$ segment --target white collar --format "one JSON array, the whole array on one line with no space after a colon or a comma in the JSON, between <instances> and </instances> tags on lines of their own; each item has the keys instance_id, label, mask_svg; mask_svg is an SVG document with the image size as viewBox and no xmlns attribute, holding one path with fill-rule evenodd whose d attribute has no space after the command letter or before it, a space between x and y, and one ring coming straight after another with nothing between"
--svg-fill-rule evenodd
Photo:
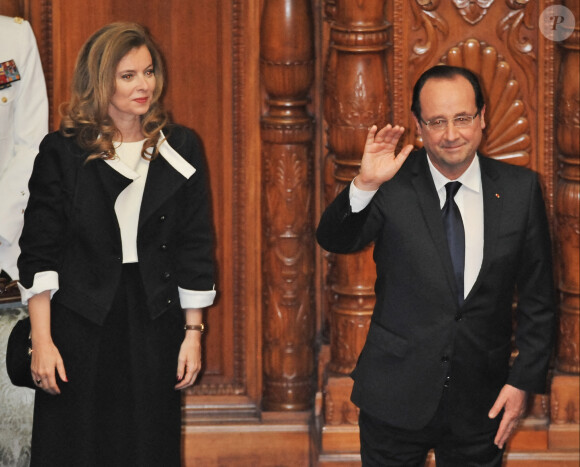
<instances>
[{"instance_id":1,"label":"white collar","mask_svg":"<svg viewBox=\"0 0 580 467\"><path fill-rule=\"evenodd\" d=\"M472 162L465 172L457 179L464 186L475 192L479 193L481 190L481 173L479 159L477 153ZM440 172L437 169L432 163L429 157L426 155L431 174L437 191L441 190L448 182L453 181L446 177Z\"/></svg>"},{"instance_id":2,"label":"white collar","mask_svg":"<svg viewBox=\"0 0 580 467\"><path fill-rule=\"evenodd\" d=\"M163 157L173 168L188 180L197 170L175 150L168 142L162 131L161 130L158 145L159 155ZM105 162L111 167L122 175L132 180L139 178L139 174L134 171L126 165L117 157L110 159L105 159Z\"/></svg>"},{"instance_id":3,"label":"white collar","mask_svg":"<svg viewBox=\"0 0 580 467\"><path fill-rule=\"evenodd\" d=\"M186 160L172 147L171 147L162 131L161 130L158 144L159 154L177 171L186 178L189 179L196 171L195 167L193 166Z\"/></svg>"}]
</instances>

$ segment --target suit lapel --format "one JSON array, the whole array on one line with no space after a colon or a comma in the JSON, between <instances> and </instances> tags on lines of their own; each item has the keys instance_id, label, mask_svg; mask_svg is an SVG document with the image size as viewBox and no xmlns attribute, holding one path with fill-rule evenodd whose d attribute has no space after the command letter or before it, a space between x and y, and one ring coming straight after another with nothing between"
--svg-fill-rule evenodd
<instances>
[{"instance_id":1,"label":"suit lapel","mask_svg":"<svg viewBox=\"0 0 580 467\"><path fill-rule=\"evenodd\" d=\"M150 163L142 201L139 219L139 228L141 228L150 217L155 212L172 196L176 193L183 184L195 173L196 169L169 145L162 133L161 135L159 148L160 152L158 157Z\"/></svg>"},{"instance_id":2,"label":"suit lapel","mask_svg":"<svg viewBox=\"0 0 580 467\"><path fill-rule=\"evenodd\" d=\"M130 178L122 174L113 168L104 160L95 160L87 163L88 165L93 164L106 194L109 198L111 202L111 206L114 206L116 200L119 195L132 181Z\"/></svg>"},{"instance_id":3,"label":"suit lapel","mask_svg":"<svg viewBox=\"0 0 580 467\"><path fill-rule=\"evenodd\" d=\"M141 228L151 215L186 182L185 178L171 167L163 158L159 156L151 162L148 173L141 206L139 218L139 228Z\"/></svg>"},{"instance_id":4,"label":"suit lapel","mask_svg":"<svg viewBox=\"0 0 580 467\"><path fill-rule=\"evenodd\" d=\"M412 169L412 183L415 189L423 216L439 256L445 272L445 279L451 291L449 296L454 298L457 294L454 273L446 237L444 231L441 216L441 211L439 199L427 162L427 156L425 150L421 149L414 162L414 166Z\"/></svg>"}]
</instances>

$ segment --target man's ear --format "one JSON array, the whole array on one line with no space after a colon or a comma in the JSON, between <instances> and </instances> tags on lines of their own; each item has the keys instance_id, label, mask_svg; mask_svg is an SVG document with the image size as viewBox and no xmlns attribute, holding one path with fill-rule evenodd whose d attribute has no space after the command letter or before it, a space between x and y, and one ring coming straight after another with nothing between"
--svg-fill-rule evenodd
<instances>
[{"instance_id":1,"label":"man's ear","mask_svg":"<svg viewBox=\"0 0 580 467\"><path fill-rule=\"evenodd\" d=\"M484 116L486 108L484 104L480 112L481 126L481 128L482 130L486 128L486 125Z\"/></svg>"},{"instance_id":2,"label":"man's ear","mask_svg":"<svg viewBox=\"0 0 580 467\"><path fill-rule=\"evenodd\" d=\"M414 122L415 122L416 127L416 131L418 135L422 135L422 131L421 133L422 128L421 124L415 115L416 114L412 114Z\"/></svg>"}]
</instances>

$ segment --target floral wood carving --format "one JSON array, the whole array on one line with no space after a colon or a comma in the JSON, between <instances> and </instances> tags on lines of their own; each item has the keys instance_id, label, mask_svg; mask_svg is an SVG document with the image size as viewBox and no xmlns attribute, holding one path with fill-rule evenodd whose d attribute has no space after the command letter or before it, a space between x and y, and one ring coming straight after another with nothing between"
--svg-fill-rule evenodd
<instances>
[{"instance_id":1,"label":"floral wood carving","mask_svg":"<svg viewBox=\"0 0 580 467\"><path fill-rule=\"evenodd\" d=\"M534 34L536 28L531 7L528 7L528 0L506 0L508 7L512 10L501 20L498 23L496 31L499 38L506 43L509 51L514 59L523 69L527 78L527 85L530 90L535 89L536 56L534 52L534 48L531 38Z\"/></svg>"},{"instance_id":2,"label":"floral wood carving","mask_svg":"<svg viewBox=\"0 0 580 467\"><path fill-rule=\"evenodd\" d=\"M493 4L494 0L453 0L453 3L458 10L461 15L466 22L472 25L476 24L483 19L486 14L489 7Z\"/></svg>"},{"instance_id":3,"label":"floral wood carving","mask_svg":"<svg viewBox=\"0 0 580 467\"><path fill-rule=\"evenodd\" d=\"M482 153L493 158L502 160L517 165L528 166L530 162L531 139L530 130L526 107L520 98L520 89L518 81L513 78L511 67L498 53L494 47L486 45L474 39L470 39L452 48L441 61L450 65L465 67L471 70L480 78L486 100L486 107L485 118L487 126L481 146Z\"/></svg>"},{"instance_id":4,"label":"floral wood carving","mask_svg":"<svg viewBox=\"0 0 580 467\"><path fill-rule=\"evenodd\" d=\"M422 28L425 34L425 38L417 40L412 47L412 52L409 60L415 69L424 69L423 63L429 63L436 51L438 42L437 33L438 29L443 36L447 38L449 31L449 26L446 20L441 16L437 10L439 6L440 0L416 0L410 3L414 19L411 30L416 31Z\"/></svg>"}]
</instances>

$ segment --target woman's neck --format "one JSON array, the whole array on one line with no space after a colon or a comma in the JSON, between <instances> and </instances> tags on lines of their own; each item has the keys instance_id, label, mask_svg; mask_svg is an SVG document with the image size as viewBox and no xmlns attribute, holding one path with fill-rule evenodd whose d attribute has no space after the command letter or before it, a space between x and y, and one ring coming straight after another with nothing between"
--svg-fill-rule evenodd
<instances>
[{"instance_id":1,"label":"woman's neck","mask_svg":"<svg viewBox=\"0 0 580 467\"><path fill-rule=\"evenodd\" d=\"M144 136L142 130L140 117L137 117L126 120L122 119L118 119L114 120L115 125L118 130L119 136L121 141L126 142L135 142L143 140Z\"/></svg>"}]
</instances>

